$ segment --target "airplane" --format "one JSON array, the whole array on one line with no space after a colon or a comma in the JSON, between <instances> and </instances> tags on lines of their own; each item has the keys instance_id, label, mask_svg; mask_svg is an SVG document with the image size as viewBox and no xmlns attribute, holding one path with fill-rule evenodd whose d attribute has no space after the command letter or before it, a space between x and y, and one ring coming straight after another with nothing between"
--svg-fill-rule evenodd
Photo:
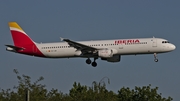
<instances>
[{"instance_id":1,"label":"airplane","mask_svg":"<svg viewBox=\"0 0 180 101\"><path fill-rule=\"evenodd\" d=\"M104 40L88 41L73 41L69 39L64 38L60 38L60 40L65 42L47 43L37 43L32 40L23 30L16 22L9 22L10 31L11 33L14 45L4 45L7 46L5 50L9 51L22 54L33 56L48 58L69 58L78 57L87 58L86 61L87 64L91 64L94 67L98 66L97 65L96 61L99 57L100 59L109 62L120 62L122 54L123 55L130 55L149 54L154 54L154 61L158 63L157 54L169 52L175 50L176 46L171 43L167 40L166 39L151 37L153 38L143 38L123 39ZM94 59L94 61L91 61L90 57Z\"/></svg>"}]
</instances>

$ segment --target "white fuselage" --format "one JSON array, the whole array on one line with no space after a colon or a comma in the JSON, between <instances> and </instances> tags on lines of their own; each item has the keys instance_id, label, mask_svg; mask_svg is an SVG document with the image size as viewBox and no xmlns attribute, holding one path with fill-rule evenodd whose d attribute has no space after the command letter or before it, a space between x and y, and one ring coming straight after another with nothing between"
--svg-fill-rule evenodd
<instances>
[{"instance_id":1,"label":"white fuselage","mask_svg":"<svg viewBox=\"0 0 180 101\"><path fill-rule=\"evenodd\" d=\"M115 52L114 55L122 55L143 54L162 53L171 51L175 49L175 46L167 41L167 40L159 38L137 38L135 39L124 39L108 40L90 41L78 41L78 43L79 43L96 48L101 49L111 49ZM58 58L81 57L81 52L82 51L80 51L73 47L70 47L68 43L64 42L60 42L58 43L48 43L36 44L38 48L46 57L51 58ZM82 56L83 57L94 57L92 56ZM132 42L136 40L139 40L139 42ZM36 50L33 51L36 52Z\"/></svg>"}]
</instances>

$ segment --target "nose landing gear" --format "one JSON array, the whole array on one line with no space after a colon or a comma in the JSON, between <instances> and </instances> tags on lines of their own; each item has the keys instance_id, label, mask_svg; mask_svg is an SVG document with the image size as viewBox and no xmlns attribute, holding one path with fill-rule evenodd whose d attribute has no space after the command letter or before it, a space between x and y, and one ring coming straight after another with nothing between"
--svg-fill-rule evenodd
<instances>
[{"instance_id":1,"label":"nose landing gear","mask_svg":"<svg viewBox=\"0 0 180 101\"><path fill-rule=\"evenodd\" d=\"M158 62L157 55L158 54L154 53L154 61L157 62Z\"/></svg>"}]
</instances>

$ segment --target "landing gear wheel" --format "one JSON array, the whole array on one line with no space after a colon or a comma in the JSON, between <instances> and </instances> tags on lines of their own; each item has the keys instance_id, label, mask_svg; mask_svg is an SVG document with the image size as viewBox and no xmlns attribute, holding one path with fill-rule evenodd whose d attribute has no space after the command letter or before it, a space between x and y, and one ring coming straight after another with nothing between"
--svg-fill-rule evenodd
<instances>
[{"instance_id":1,"label":"landing gear wheel","mask_svg":"<svg viewBox=\"0 0 180 101\"><path fill-rule=\"evenodd\" d=\"M97 66L97 63L96 62L92 62L92 66L95 67Z\"/></svg>"},{"instance_id":2,"label":"landing gear wheel","mask_svg":"<svg viewBox=\"0 0 180 101\"><path fill-rule=\"evenodd\" d=\"M86 61L87 64L91 64L91 60L88 58Z\"/></svg>"},{"instance_id":3,"label":"landing gear wheel","mask_svg":"<svg viewBox=\"0 0 180 101\"><path fill-rule=\"evenodd\" d=\"M157 55L158 54L154 53L154 61L157 62L158 62Z\"/></svg>"},{"instance_id":4,"label":"landing gear wheel","mask_svg":"<svg viewBox=\"0 0 180 101\"><path fill-rule=\"evenodd\" d=\"M158 62L158 59L154 59L155 62Z\"/></svg>"}]
</instances>

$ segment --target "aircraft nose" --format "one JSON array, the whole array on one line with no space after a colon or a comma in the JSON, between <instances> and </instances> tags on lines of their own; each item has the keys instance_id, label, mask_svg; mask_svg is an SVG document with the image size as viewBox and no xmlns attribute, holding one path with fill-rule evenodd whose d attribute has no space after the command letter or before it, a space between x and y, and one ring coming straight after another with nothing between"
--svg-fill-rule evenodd
<instances>
[{"instance_id":1,"label":"aircraft nose","mask_svg":"<svg viewBox=\"0 0 180 101\"><path fill-rule=\"evenodd\" d=\"M172 44L170 48L172 49L170 50L175 50L176 48L176 46Z\"/></svg>"}]
</instances>

